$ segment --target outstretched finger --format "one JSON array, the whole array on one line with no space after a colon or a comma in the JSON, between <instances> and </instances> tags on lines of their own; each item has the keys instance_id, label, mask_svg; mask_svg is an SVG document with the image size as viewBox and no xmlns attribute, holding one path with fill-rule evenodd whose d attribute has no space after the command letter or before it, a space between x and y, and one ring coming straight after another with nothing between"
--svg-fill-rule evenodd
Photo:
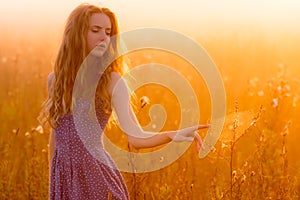
<instances>
[{"instance_id":1,"label":"outstretched finger","mask_svg":"<svg viewBox=\"0 0 300 200\"><path fill-rule=\"evenodd\" d=\"M209 128L210 126L210 124L202 124L197 126L197 130L202 129Z\"/></svg>"},{"instance_id":2,"label":"outstretched finger","mask_svg":"<svg viewBox=\"0 0 300 200\"><path fill-rule=\"evenodd\" d=\"M196 144L197 152L198 152L202 149L200 148L204 149L203 143L201 138L199 134L196 132L194 132L194 137Z\"/></svg>"}]
</instances>

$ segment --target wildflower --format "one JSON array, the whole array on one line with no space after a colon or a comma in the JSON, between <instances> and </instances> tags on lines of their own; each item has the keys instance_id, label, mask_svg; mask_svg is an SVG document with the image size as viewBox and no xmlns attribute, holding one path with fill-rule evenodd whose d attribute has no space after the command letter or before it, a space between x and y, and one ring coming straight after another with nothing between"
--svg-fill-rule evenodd
<instances>
[{"instance_id":1,"label":"wildflower","mask_svg":"<svg viewBox=\"0 0 300 200\"><path fill-rule=\"evenodd\" d=\"M229 130L233 130L233 128L234 128L232 124L231 123L228 127Z\"/></svg>"},{"instance_id":2,"label":"wildflower","mask_svg":"<svg viewBox=\"0 0 300 200\"><path fill-rule=\"evenodd\" d=\"M244 183L246 179L246 175L243 175L241 181L241 183Z\"/></svg>"},{"instance_id":3,"label":"wildflower","mask_svg":"<svg viewBox=\"0 0 300 200\"><path fill-rule=\"evenodd\" d=\"M43 129L41 125L39 125L39 126L35 128L35 131L39 132L41 134L45 133L43 131Z\"/></svg>"},{"instance_id":4,"label":"wildflower","mask_svg":"<svg viewBox=\"0 0 300 200\"><path fill-rule=\"evenodd\" d=\"M295 107L297 106L298 97L296 96L293 97L293 102L292 106Z\"/></svg>"},{"instance_id":5,"label":"wildflower","mask_svg":"<svg viewBox=\"0 0 300 200\"><path fill-rule=\"evenodd\" d=\"M283 146L282 151L282 155L281 153L282 156L286 154L287 151L285 146Z\"/></svg>"},{"instance_id":6,"label":"wildflower","mask_svg":"<svg viewBox=\"0 0 300 200\"><path fill-rule=\"evenodd\" d=\"M273 87L273 83L271 82L269 82L268 85L271 89Z\"/></svg>"},{"instance_id":7,"label":"wildflower","mask_svg":"<svg viewBox=\"0 0 300 200\"><path fill-rule=\"evenodd\" d=\"M286 84L284 88L285 88L286 91L290 91L291 88L290 85Z\"/></svg>"},{"instance_id":8,"label":"wildflower","mask_svg":"<svg viewBox=\"0 0 300 200\"><path fill-rule=\"evenodd\" d=\"M214 146L211 151L214 153L215 151L216 153L216 148Z\"/></svg>"},{"instance_id":9,"label":"wildflower","mask_svg":"<svg viewBox=\"0 0 300 200\"><path fill-rule=\"evenodd\" d=\"M152 129L156 129L157 125L156 127L156 124L153 124L152 127Z\"/></svg>"},{"instance_id":10,"label":"wildflower","mask_svg":"<svg viewBox=\"0 0 300 200\"><path fill-rule=\"evenodd\" d=\"M145 106L150 104L150 99L146 96L142 96L140 99L141 104L141 108L145 107Z\"/></svg>"},{"instance_id":11,"label":"wildflower","mask_svg":"<svg viewBox=\"0 0 300 200\"><path fill-rule=\"evenodd\" d=\"M256 120L253 120L250 124L251 127L255 125L256 124Z\"/></svg>"},{"instance_id":12,"label":"wildflower","mask_svg":"<svg viewBox=\"0 0 300 200\"><path fill-rule=\"evenodd\" d=\"M279 100L277 99L279 98L274 98L272 101L272 105L274 108L278 107Z\"/></svg>"},{"instance_id":13,"label":"wildflower","mask_svg":"<svg viewBox=\"0 0 300 200\"><path fill-rule=\"evenodd\" d=\"M19 128L15 129L13 129L12 132L17 135L19 131Z\"/></svg>"},{"instance_id":14,"label":"wildflower","mask_svg":"<svg viewBox=\"0 0 300 200\"><path fill-rule=\"evenodd\" d=\"M256 76L255 78L254 78L250 80L249 81L249 82L252 87L256 87L259 80Z\"/></svg>"},{"instance_id":15,"label":"wildflower","mask_svg":"<svg viewBox=\"0 0 300 200\"><path fill-rule=\"evenodd\" d=\"M222 142L221 149L222 147L222 149L227 147L229 145L226 145L226 144Z\"/></svg>"},{"instance_id":16,"label":"wildflower","mask_svg":"<svg viewBox=\"0 0 300 200\"><path fill-rule=\"evenodd\" d=\"M263 135L261 136L260 137L259 141L262 142L264 141L264 136Z\"/></svg>"},{"instance_id":17,"label":"wildflower","mask_svg":"<svg viewBox=\"0 0 300 200\"><path fill-rule=\"evenodd\" d=\"M30 133L27 131L25 134L26 137L30 136Z\"/></svg>"},{"instance_id":18,"label":"wildflower","mask_svg":"<svg viewBox=\"0 0 300 200\"><path fill-rule=\"evenodd\" d=\"M178 120L175 120L174 123L174 125L178 125Z\"/></svg>"},{"instance_id":19,"label":"wildflower","mask_svg":"<svg viewBox=\"0 0 300 200\"><path fill-rule=\"evenodd\" d=\"M237 180L237 176L234 176L233 179L234 182L238 181Z\"/></svg>"},{"instance_id":20,"label":"wildflower","mask_svg":"<svg viewBox=\"0 0 300 200\"><path fill-rule=\"evenodd\" d=\"M234 178L237 174L236 170L233 170L232 172L232 176L234 176Z\"/></svg>"},{"instance_id":21,"label":"wildflower","mask_svg":"<svg viewBox=\"0 0 300 200\"><path fill-rule=\"evenodd\" d=\"M256 94L258 94L258 96L264 96L264 91L260 91Z\"/></svg>"},{"instance_id":22,"label":"wildflower","mask_svg":"<svg viewBox=\"0 0 300 200\"><path fill-rule=\"evenodd\" d=\"M163 162L164 161L164 157L162 155L160 158L160 162Z\"/></svg>"},{"instance_id":23,"label":"wildflower","mask_svg":"<svg viewBox=\"0 0 300 200\"><path fill-rule=\"evenodd\" d=\"M281 92L282 88L283 87L279 86L277 88L278 92Z\"/></svg>"},{"instance_id":24,"label":"wildflower","mask_svg":"<svg viewBox=\"0 0 300 200\"><path fill-rule=\"evenodd\" d=\"M220 198L223 198L224 197L224 193L222 192L221 191Z\"/></svg>"},{"instance_id":25,"label":"wildflower","mask_svg":"<svg viewBox=\"0 0 300 200\"><path fill-rule=\"evenodd\" d=\"M291 121L289 121L285 126L283 132L281 134L282 136L286 136L289 132L289 128L291 124Z\"/></svg>"},{"instance_id":26,"label":"wildflower","mask_svg":"<svg viewBox=\"0 0 300 200\"><path fill-rule=\"evenodd\" d=\"M237 119L235 119L234 122L233 126L235 127L233 128L236 128L240 126L241 126L242 123Z\"/></svg>"}]
</instances>

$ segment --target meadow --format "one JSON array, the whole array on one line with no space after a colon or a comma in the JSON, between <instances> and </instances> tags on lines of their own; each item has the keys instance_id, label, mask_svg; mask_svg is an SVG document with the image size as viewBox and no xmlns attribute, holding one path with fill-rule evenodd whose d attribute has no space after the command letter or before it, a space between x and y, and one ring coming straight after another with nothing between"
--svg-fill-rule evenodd
<instances>
[{"instance_id":1,"label":"meadow","mask_svg":"<svg viewBox=\"0 0 300 200\"><path fill-rule=\"evenodd\" d=\"M222 135L212 152L203 159L199 159L193 144L184 155L171 165L155 172L143 173L122 173L127 185L132 199L300 199L300 167L299 156L300 126L298 122L300 115L300 55L300 37L296 34L273 34L254 29L248 32L230 32L219 35L215 34L194 38L206 49L220 70L225 86L227 98L227 115ZM42 103L47 98L46 83L48 74L52 71L52 65L58 46L58 40L50 34L21 35L4 33L0 40L1 47L0 52L0 132L0 199L48 199L48 146L49 128L41 126L37 119ZM131 67L152 62L156 62L171 66L182 74L192 85L197 96L201 114L200 123L206 123L211 115L209 94L201 76L194 71L191 65L181 58L166 52L151 50L130 53ZM150 120L148 112L151 105L160 104L166 109L167 119L162 130L177 129L180 121L180 107L175 95L165 88L154 85L146 85L136 91L137 97L148 96L151 104L140 110L137 116L142 125L148 124ZM123 148L132 151L138 151L129 146L124 135L117 126L112 126L105 132L112 141ZM200 131L201 137L205 136L205 131Z\"/></svg>"}]
</instances>

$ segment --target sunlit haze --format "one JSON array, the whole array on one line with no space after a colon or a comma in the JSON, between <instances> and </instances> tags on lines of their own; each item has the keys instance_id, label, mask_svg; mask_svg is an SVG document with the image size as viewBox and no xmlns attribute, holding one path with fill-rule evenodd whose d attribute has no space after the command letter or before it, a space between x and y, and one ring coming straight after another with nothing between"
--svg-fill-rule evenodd
<instances>
[{"instance_id":1,"label":"sunlit haze","mask_svg":"<svg viewBox=\"0 0 300 200\"><path fill-rule=\"evenodd\" d=\"M300 44L300 0L0 0L0 181L0 199L47 199L56 192L77 190L86 195L94 195L81 188L80 183L103 185L98 173L104 174L108 188L100 192L108 192L107 198L120 195L115 189L122 180L113 166L114 174L109 171L111 165L106 166L103 160L111 161L109 155L121 171L131 199L212 199L299 199L300 193ZM63 38L65 23L70 13L80 4L85 2L111 9L116 15L120 24L122 51L115 52L115 39L110 46L100 44L104 32L91 30L86 36L76 29L80 35L76 38L68 34ZM130 117L123 113L127 95L123 80L116 83L116 75L109 77L110 72L120 70L124 65L128 67L123 76L133 95L132 101L138 124L134 122L135 128L130 130ZM183 138L190 141L198 138L194 131L189 131L189 137L176 130L192 125L210 123L210 128L197 130L204 144L202 149L193 142L176 143ZM141 139L131 135L140 123L144 131L156 133L160 131L164 133ZM94 121L106 123L107 113L100 109L110 110L110 102L116 115L112 114L103 134L98 129ZM83 49L92 49L94 44L99 44L86 59L82 59ZM45 120L59 122L52 132ZM123 53L110 67L105 64L118 54ZM100 78L101 72L104 66L108 67L105 73L105 79ZM105 57L101 58L93 52L100 50ZM110 90L115 85L111 98L104 86ZM160 28L164 31L156 32L148 27ZM136 147L131 141L142 141ZM103 145L108 154L103 157ZM100 84L95 93L97 78ZM103 47L110 49L104 55ZM139 149L149 145L155 148ZM99 152L89 151L88 146ZM73 190L69 185L80 187ZM169 144L156 146L172 140ZM53 185L54 192L47 187ZM185 152L186 144L191 145ZM201 150L199 155L194 147ZM94 178L86 180L85 176ZM105 135L102 146L102 135ZM55 183L61 183L58 188ZM78 88L87 90L82 92Z\"/></svg>"},{"instance_id":2,"label":"sunlit haze","mask_svg":"<svg viewBox=\"0 0 300 200\"><path fill-rule=\"evenodd\" d=\"M158 0L145 1L137 0L116 0L90 1L74 0L62 1L54 0L50 1L44 0L10 0L10 1L0 1L0 22L3 30L8 30L12 28L18 28L24 31L36 29L44 30L62 27L68 15L72 9L81 3L86 2L92 3L98 5L103 5L112 9L118 16L121 27L123 30L146 26L157 26L175 29L181 31L202 31L238 28L258 26L262 28L269 29L275 28L279 31L287 29L292 30L298 29L300 16L300 2L295 0L288 0L266 1L252 0L242 1L232 0L220 1L214 0L210 1L196 0L177 1L165 0L164 1Z\"/></svg>"}]
</instances>

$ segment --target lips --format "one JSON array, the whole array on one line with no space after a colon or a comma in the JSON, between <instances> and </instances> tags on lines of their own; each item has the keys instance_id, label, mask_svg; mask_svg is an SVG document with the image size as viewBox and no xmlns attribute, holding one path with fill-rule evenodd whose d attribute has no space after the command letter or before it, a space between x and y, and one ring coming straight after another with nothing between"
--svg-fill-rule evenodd
<instances>
[{"instance_id":1,"label":"lips","mask_svg":"<svg viewBox=\"0 0 300 200\"><path fill-rule=\"evenodd\" d=\"M98 45L97 43L97 47L104 48L106 48L106 42L104 40L102 43L101 41Z\"/></svg>"},{"instance_id":2,"label":"lips","mask_svg":"<svg viewBox=\"0 0 300 200\"><path fill-rule=\"evenodd\" d=\"M91 53L91 55L98 57L101 57L106 51L109 46L109 44L110 40L108 39L109 40L102 41L100 42L96 45Z\"/></svg>"},{"instance_id":3,"label":"lips","mask_svg":"<svg viewBox=\"0 0 300 200\"><path fill-rule=\"evenodd\" d=\"M105 49L107 47L104 45L97 45L98 48Z\"/></svg>"}]
</instances>

